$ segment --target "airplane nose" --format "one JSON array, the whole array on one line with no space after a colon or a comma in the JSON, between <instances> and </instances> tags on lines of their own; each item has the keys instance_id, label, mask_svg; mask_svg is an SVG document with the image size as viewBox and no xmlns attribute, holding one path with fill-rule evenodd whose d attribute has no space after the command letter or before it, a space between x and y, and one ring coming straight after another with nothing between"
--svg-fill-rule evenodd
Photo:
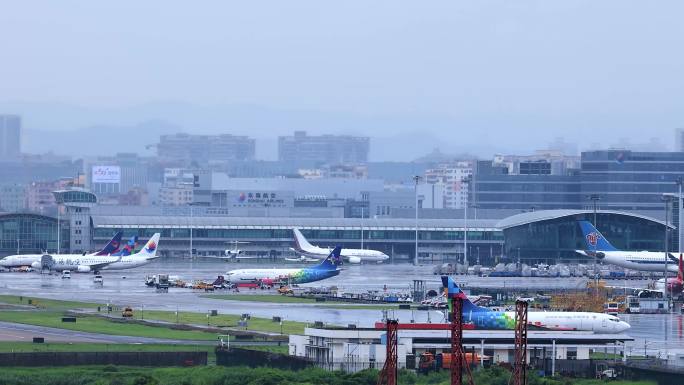
<instances>
[{"instance_id":1,"label":"airplane nose","mask_svg":"<svg viewBox=\"0 0 684 385\"><path fill-rule=\"evenodd\" d=\"M620 321L619 326L619 331L622 332L623 332L630 329L631 327L631 325L624 321Z\"/></svg>"}]
</instances>

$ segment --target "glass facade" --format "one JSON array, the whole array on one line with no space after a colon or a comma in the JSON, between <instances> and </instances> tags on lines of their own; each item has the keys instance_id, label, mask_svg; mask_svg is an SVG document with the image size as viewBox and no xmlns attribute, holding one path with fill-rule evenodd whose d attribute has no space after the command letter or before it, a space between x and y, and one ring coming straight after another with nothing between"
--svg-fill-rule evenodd
<instances>
[{"instance_id":1,"label":"glass facade","mask_svg":"<svg viewBox=\"0 0 684 385\"><path fill-rule=\"evenodd\" d=\"M574 251L586 249L586 244L581 230L578 223L579 220L587 220L593 223L594 219L593 213L572 215L554 219L535 222L509 228L503 230L505 239L505 255L508 261L516 261L519 255L521 260L528 264L540 263L575 262L589 262L586 258ZM626 215L607 213L597 213L597 229L617 248L623 250L639 250L660 251L664 250L664 225L644 218Z\"/></svg>"},{"instance_id":2,"label":"glass facade","mask_svg":"<svg viewBox=\"0 0 684 385\"><path fill-rule=\"evenodd\" d=\"M57 222L56 218L31 214L9 214L0 216L0 255L25 254L41 253L45 251L55 252L57 244ZM68 221L63 220L60 228L61 234L60 242L62 253L67 251L70 243Z\"/></svg>"},{"instance_id":3,"label":"glass facade","mask_svg":"<svg viewBox=\"0 0 684 385\"><path fill-rule=\"evenodd\" d=\"M65 191L54 192L57 203L61 204L68 203L90 203L94 204L98 202L95 194L89 192L76 190L71 190Z\"/></svg>"},{"instance_id":4,"label":"glass facade","mask_svg":"<svg viewBox=\"0 0 684 385\"><path fill-rule=\"evenodd\" d=\"M665 193L675 193L677 190L676 179L684 176L684 152L636 152L616 150L614 151L605 151L583 152L581 157L582 191L584 195L596 194L600 196L600 206L604 209L631 210L664 210L664 204L661 196Z\"/></svg>"},{"instance_id":5,"label":"glass facade","mask_svg":"<svg viewBox=\"0 0 684 385\"><path fill-rule=\"evenodd\" d=\"M214 255L230 247L230 242L237 240L249 242L248 246L243 247L248 255L260 255L269 254L271 249L275 255L292 255L293 236L291 228L274 228L255 226L248 228L226 229L204 228L199 226L192 229L194 252L203 255ZM447 229L448 230L419 230L419 252L421 258L454 261L463 256L463 231ZM402 229L376 229L368 228L363 231L364 243L366 247L382 251L388 254L412 258L415 251L415 232ZM136 229L132 226L122 229L125 238L137 235L142 239L147 239L157 232L162 235L160 254L168 256L187 254L189 249L190 228L154 228ZM481 253L480 260L484 263L490 259L498 258L501 254L503 242L503 232L496 230L487 230L475 229L468 232L469 257L476 258L476 253ZM360 248L361 232L360 228L334 229L311 229L301 228L303 235L313 244L323 246L333 246L338 244L350 248ZM106 227L93 228L94 244L101 245L105 243L117 229Z\"/></svg>"}]
</instances>

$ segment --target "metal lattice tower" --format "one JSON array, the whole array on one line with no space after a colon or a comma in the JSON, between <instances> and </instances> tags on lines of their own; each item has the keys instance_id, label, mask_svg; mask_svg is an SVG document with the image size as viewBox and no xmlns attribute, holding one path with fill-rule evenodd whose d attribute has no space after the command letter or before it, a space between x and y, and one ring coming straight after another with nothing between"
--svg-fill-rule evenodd
<instances>
[{"instance_id":1,"label":"metal lattice tower","mask_svg":"<svg viewBox=\"0 0 684 385\"><path fill-rule=\"evenodd\" d=\"M386 320L387 341L386 344L386 359L382 370L379 375L377 385L397 385L398 353L398 320Z\"/></svg>"},{"instance_id":2,"label":"metal lattice tower","mask_svg":"<svg viewBox=\"0 0 684 385\"><path fill-rule=\"evenodd\" d=\"M468 377L468 382L470 385L474 385L471 371L466 359L462 344L463 326L463 318L462 314L463 300L461 297L454 297L451 301L451 350L452 354L451 369L451 385L462 385L462 374L464 367Z\"/></svg>"},{"instance_id":3,"label":"metal lattice tower","mask_svg":"<svg viewBox=\"0 0 684 385\"><path fill-rule=\"evenodd\" d=\"M528 317L528 302L517 300L516 305L515 343L515 358L513 372L514 385L526 385L527 381L527 339Z\"/></svg>"}]
</instances>

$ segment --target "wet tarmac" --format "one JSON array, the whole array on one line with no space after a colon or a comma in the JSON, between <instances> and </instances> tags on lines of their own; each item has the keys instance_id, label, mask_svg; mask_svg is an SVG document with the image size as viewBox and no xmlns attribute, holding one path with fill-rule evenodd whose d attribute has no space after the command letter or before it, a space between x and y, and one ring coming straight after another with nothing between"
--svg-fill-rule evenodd
<instances>
[{"instance_id":1,"label":"wet tarmac","mask_svg":"<svg viewBox=\"0 0 684 385\"><path fill-rule=\"evenodd\" d=\"M177 275L188 283L198 279L212 280L229 270L250 267L285 267L271 263L247 264L206 261L160 261L131 271L103 271L104 285L94 284L92 274L72 274L72 279L63 279L58 275L43 275L36 273L0 273L0 294L8 294L133 306L160 310L206 312L217 309L219 313L234 314L248 313L254 316L270 318L277 315L287 320L309 322L322 321L326 323L340 325L354 324L361 327L368 326L381 319L382 314L379 310L347 309L324 307L311 304L287 304L222 300L203 297L204 292L178 288L171 288L168 293L159 293L143 284L147 274L165 273ZM427 288L438 289L441 284L439 277L432 273L433 266L370 264L366 265L346 265L339 276L302 286L336 286L343 291L387 290L397 292L409 292L415 280L424 280ZM676 350L684 352L684 317L680 314L666 315L622 315L622 319L630 323L632 327L626 334L636 339L627 349L635 354L643 354L644 344L649 355ZM587 278L485 278L467 276L456 279L466 287L497 287L582 290L586 286ZM440 311L425 311L396 310L393 315L403 322L426 322L429 317L432 322L439 322L444 319ZM628 281L627 285L636 287L645 286L646 282ZM607 284L621 287L626 282L616 281ZM288 263L286 267L303 266Z\"/></svg>"}]
</instances>

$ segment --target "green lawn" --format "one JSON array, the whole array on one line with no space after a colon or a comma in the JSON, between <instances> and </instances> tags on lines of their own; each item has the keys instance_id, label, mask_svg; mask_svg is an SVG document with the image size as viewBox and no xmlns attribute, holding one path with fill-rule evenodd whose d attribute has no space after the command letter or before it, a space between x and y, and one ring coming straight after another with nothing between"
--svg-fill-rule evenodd
<instances>
[{"instance_id":1,"label":"green lawn","mask_svg":"<svg viewBox=\"0 0 684 385\"><path fill-rule=\"evenodd\" d=\"M35 311L0 311L0 321L12 322L65 329L79 331L105 334L155 338L176 339L181 340L216 340L216 334L199 331L190 331L174 330L167 328L142 325L130 323L124 323L114 322L103 318L92 316L81 316L77 317L77 322L73 323L65 323L61 321L64 312L56 311L47 311L37 310Z\"/></svg>"},{"instance_id":2,"label":"green lawn","mask_svg":"<svg viewBox=\"0 0 684 385\"><path fill-rule=\"evenodd\" d=\"M33 304L44 310L24 311L0 311L0 321L12 322L105 334L188 340L212 340L216 339L216 334L200 331L186 331L174 330L164 326L158 327L126 323L114 322L103 318L92 316L79 316L76 323L61 323L61 316L69 309L94 309L100 306L104 309L104 305L90 303L30 298ZM207 318L206 313L180 312L177 317L175 312L165 311L145 310L144 319L164 321L171 323L207 325L226 327L236 327L240 315L220 315ZM252 318L249 322L246 330L276 333L281 333L280 324L269 319L261 318ZM306 323L283 320L282 334L303 334ZM4 295L0 297L2 303L27 305L29 297L10 296ZM143 314L139 309L135 309L135 318L139 319ZM231 334L228 329L225 334ZM272 297L267 295L263 297Z\"/></svg>"},{"instance_id":3,"label":"green lawn","mask_svg":"<svg viewBox=\"0 0 684 385\"><path fill-rule=\"evenodd\" d=\"M288 296L276 294L208 294L201 297L225 300L244 301L260 302L279 303L308 303L312 304L317 303L314 298L307 298Z\"/></svg>"},{"instance_id":4,"label":"green lawn","mask_svg":"<svg viewBox=\"0 0 684 385\"><path fill-rule=\"evenodd\" d=\"M33 306L44 309L58 310L81 309L93 309L99 306L104 306L104 304L100 304L83 302L69 301L55 300L40 298L22 296L0 295L0 303L3 303L15 305L28 305L29 300L31 301Z\"/></svg>"},{"instance_id":5,"label":"green lawn","mask_svg":"<svg viewBox=\"0 0 684 385\"><path fill-rule=\"evenodd\" d=\"M213 352L215 345L183 345L161 344L112 344L90 343L44 343L40 344L29 342L16 342L0 341L0 352L105 352L109 351L114 352L153 352L176 351L204 351ZM273 347L278 349L278 346Z\"/></svg>"},{"instance_id":6,"label":"green lawn","mask_svg":"<svg viewBox=\"0 0 684 385\"><path fill-rule=\"evenodd\" d=\"M373 310L398 309L398 304L367 304L336 302L317 302L312 298L308 298L296 297L272 294L211 294L202 296L202 297L215 299L240 301L278 303L290 303L311 304L322 307L353 310Z\"/></svg>"},{"instance_id":7,"label":"green lawn","mask_svg":"<svg viewBox=\"0 0 684 385\"><path fill-rule=\"evenodd\" d=\"M220 314L216 316L209 316L205 313L179 312L178 317L178 323L183 324L193 324L206 325L224 327L238 327L239 315L224 314ZM279 333L281 332L281 325L277 322L273 322L272 319L258 318L251 318L248 322L248 326L246 330ZM151 311L145 310L145 319L151 319L175 323L177 319L175 312L159 311ZM303 334L306 323L293 321L284 320L282 327L282 334ZM225 332L230 335L230 330Z\"/></svg>"}]
</instances>

